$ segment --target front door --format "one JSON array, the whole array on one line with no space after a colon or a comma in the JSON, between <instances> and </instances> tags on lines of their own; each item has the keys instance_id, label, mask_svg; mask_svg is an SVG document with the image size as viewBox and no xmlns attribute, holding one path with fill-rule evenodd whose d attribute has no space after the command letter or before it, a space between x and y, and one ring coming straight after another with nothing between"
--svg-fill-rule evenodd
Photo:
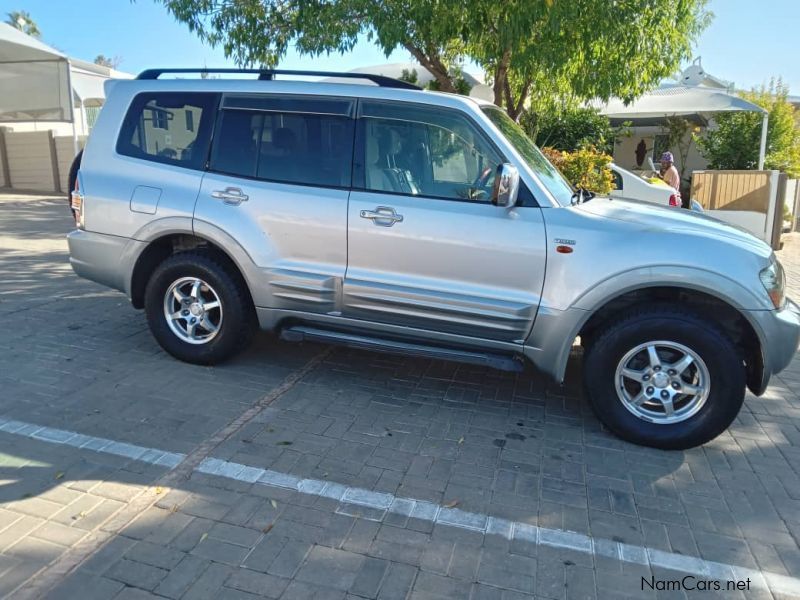
<instances>
[{"instance_id":1,"label":"front door","mask_svg":"<svg viewBox=\"0 0 800 600\"><path fill-rule=\"evenodd\" d=\"M489 203L494 174L503 157L467 114L458 111L419 105L362 100L357 128L354 185L348 208L348 265L344 285L344 313L349 317L483 339L523 344L539 306L545 267L545 232L540 208L534 206L502 208Z\"/></svg>"},{"instance_id":2,"label":"front door","mask_svg":"<svg viewBox=\"0 0 800 600\"><path fill-rule=\"evenodd\" d=\"M339 314L342 283L346 265L347 205L351 176L355 101L342 98L228 95L223 97L213 141L209 169L203 180L195 211L195 220L208 222L224 230L241 244L255 264L263 269L262 289L266 290L261 307L312 313Z\"/></svg>"}]
</instances>

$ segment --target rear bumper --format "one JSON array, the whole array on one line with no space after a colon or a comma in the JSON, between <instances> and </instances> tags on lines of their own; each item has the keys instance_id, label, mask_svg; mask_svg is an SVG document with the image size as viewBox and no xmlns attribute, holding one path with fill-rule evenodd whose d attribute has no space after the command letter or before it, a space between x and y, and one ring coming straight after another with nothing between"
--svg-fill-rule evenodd
<instances>
[{"instance_id":1,"label":"rear bumper","mask_svg":"<svg viewBox=\"0 0 800 600\"><path fill-rule=\"evenodd\" d=\"M82 277L123 292L129 295L129 283L135 260L145 243L127 238L79 230L75 230L67 235L70 257L70 263L76 274Z\"/></svg>"}]
</instances>

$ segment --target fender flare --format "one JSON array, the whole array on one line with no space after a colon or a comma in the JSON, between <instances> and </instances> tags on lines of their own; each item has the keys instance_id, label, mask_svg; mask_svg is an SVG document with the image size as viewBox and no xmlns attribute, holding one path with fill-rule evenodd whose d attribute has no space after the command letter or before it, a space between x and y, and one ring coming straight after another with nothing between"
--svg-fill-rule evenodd
<instances>
[{"instance_id":1,"label":"fender flare","mask_svg":"<svg viewBox=\"0 0 800 600\"><path fill-rule=\"evenodd\" d=\"M126 283L126 294L131 298L133 279L136 265L143 252L154 242L162 238L172 235L187 235L205 240L215 245L230 258L244 278L256 306L263 297L258 295L258 286L252 284L258 281L261 271L238 241L218 227L210 223L187 217L173 216L155 220L149 223L136 232L133 238L135 243L129 245L126 251L126 259L132 267Z\"/></svg>"},{"instance_id":2,"label":"fender flare","mask_svg":"<svg viewBox=\"0 0 800 600\"><path fill-rule=\"evenodd\" d=\"M682 288L707 294L730 306L748 322L758 338L762 362L764 357L765 334L757 320L750 314L750 310L770 310L766 297L762 300L751 290L739 283L717 273L698 268L668 265L644 267L616 274L590 287L565 310L552 309L542 306L530 335L525 345L525 354L535 362L539 368L559 382L563 382L567 365L573 342L585 325L597 311L616 298L633 291L659 287ZM750 307L737 299L743 299Z\"/></svg>"}]
</instances>

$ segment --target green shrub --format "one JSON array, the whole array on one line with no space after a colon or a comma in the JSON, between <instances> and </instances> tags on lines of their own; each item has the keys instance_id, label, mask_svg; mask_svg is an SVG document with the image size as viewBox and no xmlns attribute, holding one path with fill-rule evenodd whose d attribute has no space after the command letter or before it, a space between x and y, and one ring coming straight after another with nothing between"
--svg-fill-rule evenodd
<instances>
[{"instance_id":1,"label":"green shrub","mask_svg":"<svg viewBox=\"0 0 800 600\"><path fill-rule=\"evenodd\" d=\"M554 148L546 147L542 150L548 158L561 172L570 183L577 188L581 188L602 195L606 195L614 189L613 178L609 165L612 161L612 157L591 147L584 148L571 152L562 151Z\"/></svg>"},{"instance_id":2,"label":"green shrub","mask_svg":"<svg viewBox=\"0 0 800 600\"><path fill-rule=\"evenodd\" d=\"M559 109L544 109L536 113L527 112L521 116L520 124L539 147L549 147L564 151L572 152L585 147L593 147L608 152L612 151L615 137L620 133L616 128L612 127L608 118L595 109L582 107L568 107Z\"/></svg>"}]
</instances>

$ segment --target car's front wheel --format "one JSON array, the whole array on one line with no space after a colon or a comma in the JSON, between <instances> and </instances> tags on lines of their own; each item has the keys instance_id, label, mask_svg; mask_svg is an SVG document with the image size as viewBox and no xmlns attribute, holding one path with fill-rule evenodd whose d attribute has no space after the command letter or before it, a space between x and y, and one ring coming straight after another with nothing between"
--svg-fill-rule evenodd
<instances>
[{"instance_id":1,"label":"car's front wheel","mask_svg":"<svg viewBox=\"0 0 800 600\"><path fill-rule=\"evenodd\" d=\"M214 364L231 357L247 345L255 327L252 308L246 288L237 273L214 257L201 251L173 254L158 266L149 279L145 292L145 307L148 323L152 333L163 349L178 359L195 364Z\"/></svg>"},{"instance_id":2,"label":"car's front wheel","mask_svg":"<svg viewBox=\"0 0 800 600\"><path fill-rule=\"evenodd\" d=\"M621 438L638 444L665 449L684 449L696 446L715 438L733 422L743 403L746 381L745 366L740 352L725 333L708 320L692 312L664 305L634 310L630 315L608 326L598 334L586 354L584 364L584 385L591 404L599 419Z\"/></svg>"}]
</instances>

